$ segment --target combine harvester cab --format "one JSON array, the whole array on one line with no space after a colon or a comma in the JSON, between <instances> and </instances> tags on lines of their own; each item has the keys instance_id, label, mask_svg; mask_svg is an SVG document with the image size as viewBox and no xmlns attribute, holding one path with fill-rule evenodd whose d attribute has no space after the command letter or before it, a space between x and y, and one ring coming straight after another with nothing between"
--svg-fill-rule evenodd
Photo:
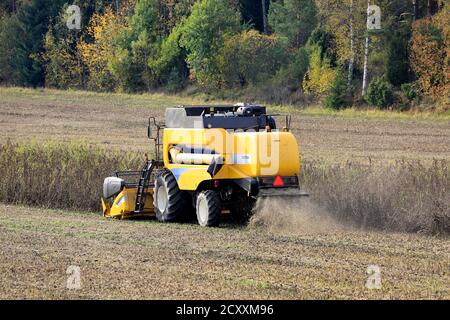
<instances>
[{"instance_id":1,"label":"combine harvester cab","mask_svg":"<svg viewBox=\"0 0 450 320\"><path fill-rule=\"evenodd\" d=\"M308 195L301 192L298 178L300 171L300 154L296 139L290 131L290 115L267 115L265 107L241 104L233 106L199 106L166 108L166 126L156 124L154 117L149 120L148 136L155 140L155 160L147 160L141 171L116 172L115 177L105 178L102 202L104 216L123 218L141 215L155 215L160 222L170 222L180 220L191 212L195 212L200 226L217 226L222 212L228 212L237 218L247 218L251 213L258 197L298 197ZM275 118L284 117L284 128L277 129ZM134 183L128 180L132 177L136 177Z\"/></svg>"}]
</instances>

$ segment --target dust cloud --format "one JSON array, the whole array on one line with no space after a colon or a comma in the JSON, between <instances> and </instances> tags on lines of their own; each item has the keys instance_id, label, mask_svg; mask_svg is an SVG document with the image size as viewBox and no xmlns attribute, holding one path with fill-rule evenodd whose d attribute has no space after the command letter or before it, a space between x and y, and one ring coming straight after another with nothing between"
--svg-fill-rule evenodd
<instances>
[{"instance_id":1,"label":"dust cloud","mask_svg":"<svg viewBox=\"0 0 450 320\"><path fill-rule=\"evenodd\" d=\"M258 199L252 218L250 219L249 226L250 229L261 229L270 233L283 234L302 234L300 235L327 233L331 233L345 230L349 228L340 224L333 218L329 212L315 204L308 198L277 198L264 198Z\"/></svg>"}]
</instances>

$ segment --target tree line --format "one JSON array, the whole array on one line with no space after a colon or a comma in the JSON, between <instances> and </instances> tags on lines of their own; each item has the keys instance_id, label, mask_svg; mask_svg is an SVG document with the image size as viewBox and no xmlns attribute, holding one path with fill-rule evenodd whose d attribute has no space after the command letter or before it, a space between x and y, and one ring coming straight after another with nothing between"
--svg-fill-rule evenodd
<instances>
[{"instance_id":1,"label":"tree line","mask_svg":"<svg viewBox=\"0 0 450 320\"><path fill-rule=\"evenodd\" d=\"M366 103L380 107L404 109L429 105L438 110L448 110L450 90L449 34L450 8L448 1L428 0L162 0L74 0L70 3L65 0L5 0L0 3L0 83L10 85L103 91L145 92L158 90L173 92L186 91L190 93L203 92L220 97L257 99L269 102L299 104L320 101L327 107L336 109ZM368 8L371 4L380 7L381 29L368 30ZM74 18L70 8L73 4L80 8L80 28L68 28L68 21Z\"/></svg>"}]
</instances>

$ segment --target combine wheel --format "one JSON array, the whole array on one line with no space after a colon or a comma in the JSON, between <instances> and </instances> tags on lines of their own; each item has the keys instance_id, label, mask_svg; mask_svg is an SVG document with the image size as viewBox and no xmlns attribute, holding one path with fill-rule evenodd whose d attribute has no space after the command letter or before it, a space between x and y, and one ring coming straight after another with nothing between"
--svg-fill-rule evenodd
<instances>
[{"instance_id":1,"label":"combine wheel","mask_svg":"<svg viewBox=\"0 0 450 320\"><path fill-rule=\"evenodd\" d=\"M154 196L154 206L157 220L161 222L173 222L181 219L184 214L184 210L186 210L187 199L185 193L179 189L175 178L170 171L166 171L156 177L153 198Z\"/></svg>"},{"instance_id":2,"label":"combine wheel","mask_svg":"<svg viewBox=\"0 0 450 320\"><path fill-rule=\"evenodd\" d=\"M221 211L221 204L220 199L217 193L211 190L206 190L198 193L196 204L196 208L197 218L199 225L204 226L213 227L218 225L219 223Z\"/></svg>"}]
</instances>

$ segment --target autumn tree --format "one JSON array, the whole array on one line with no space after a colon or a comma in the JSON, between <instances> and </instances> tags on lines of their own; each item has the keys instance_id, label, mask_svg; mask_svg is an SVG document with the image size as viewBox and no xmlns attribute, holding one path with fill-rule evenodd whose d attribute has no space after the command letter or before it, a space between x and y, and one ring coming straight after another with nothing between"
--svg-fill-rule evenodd
<instances>
[{"instance_id":1,"label":"autumn tree","mask_svg":"<svg viewBox=\"0 0 450 320\"><path fill-rule=\"evenodd\" d=\"M347 85L350 89L354 74L354 70L361 70L363 67L363 60L364 44L366 29L366 22L367 2L363 1L349 0L332 0L328 1L322 0L316 0L319 23L326 31L332 33L335 43L336 63L341 66L347 66Z\"/></svg>"},{"instance_id":2,"label":"autumn tree","mask_svg":"<svg viewBox=\"0 0 450 320\"><path fill-rule=\"evenodd\" d=\"M71 30L67 28L66 23L68 16L66 10L68 6L64 6L54 25L50 27L44 38L44 49L41 54L41 58L44 64L45 76L45 85L49 87L64 89L71 88L84 88L85 73L86 69L79 51L77 47L81 34L81 30Z\"/></svg>"},{"instance_id":3,"label":"autumn tree","mask_svg":"<svg viewBox=\"0 0 450 320\"><path fill-rule=\"evenodd\" d=\"M280 69L287 57L287 53L283 41L274 35L266 35L254 30L250 30L226 37L224 44L219 53L219 67L225 84L229 87L244 86L248 84L255 85L271 78Z\"/></svg>"},{"instance_id":4,"label":"autumn tree","mask_svg":"<svg viewBox=\"0 0 450 320\"><path fill-rule=\"evenodd\" d=\"M220 86L220 70L217 57L227 35L237 33L241 28L240 19L240 15L234 8L229 5L227 0L200 0L193 6L191 15L186 20L181 31L180 44L187 52L186 61L195 74L195 77L198 83L205 88L217 87Z\"/></svg>"},{"instance_id":5,"label":"autumn tree","mask_svg":"<svg viewBox=\"0 0 450 320\"><path fill-rule=\"evenodd\" d=\"M336 78L337 74L337 70L333 69L331 65L330 59L326 56L322 56L322 52L321 48L317 45L313 45L311 49L310 60L309 68L305 75L303 83L303 90L307 93L312 94L316 96L321 96L329 91Z\"/></svg>"},{"instance_id":6,"label":"autumn tree","mask_svg":"<svg viewBox=\"0 0 450 320\"><path fill-rule=\"evenodd\" d=\"M450 94L450 28L448 24L450 20L449 8L447 4L438 14L429 19L418 20L414 23L410 57L410 64L417 77L417 81L425 95L429 95L435 99L442 97L448 98Z\"/></svg>"},{"instance_id":7,"label":"autumn tree","mask_svg":"<svg viewBox=\"0 0 450 320\"><path fill-rule=\"evenodd\" d=\"M111 69L109 64L118 46L117 42L120 34L127 28L127 20L124 13L124 9L116 13L113 11L112 7L107 7L103 14L95 13L92 17L86 32L93 41L88 41L85 36L78 45L78 49L85 64L89 72L89 85L92 89L99 90L112 90L115 86L115 80L112 74Z\"/></svg>"},{"instance_id":8,"label":"autumn tree","mask_svg":"<svg viewBox=\"0 0 450 320\"><path fill-rule=\"evenodd\" d=\"M194 0L177 1L173 0L160 1L156 0L138 0L132 16L129 20L129 27L120 35L119 45L111 62L112 72L118 80L122 89L129 91L146 90L163 86L167 83L169 76L173 78L176 72L181 79L187 74L184 56L180 62L180 57L175 58L166 56L178 50L178 34L169 36L174 31L181 20L190 13Z\"/></svg>"}]
</instances>

